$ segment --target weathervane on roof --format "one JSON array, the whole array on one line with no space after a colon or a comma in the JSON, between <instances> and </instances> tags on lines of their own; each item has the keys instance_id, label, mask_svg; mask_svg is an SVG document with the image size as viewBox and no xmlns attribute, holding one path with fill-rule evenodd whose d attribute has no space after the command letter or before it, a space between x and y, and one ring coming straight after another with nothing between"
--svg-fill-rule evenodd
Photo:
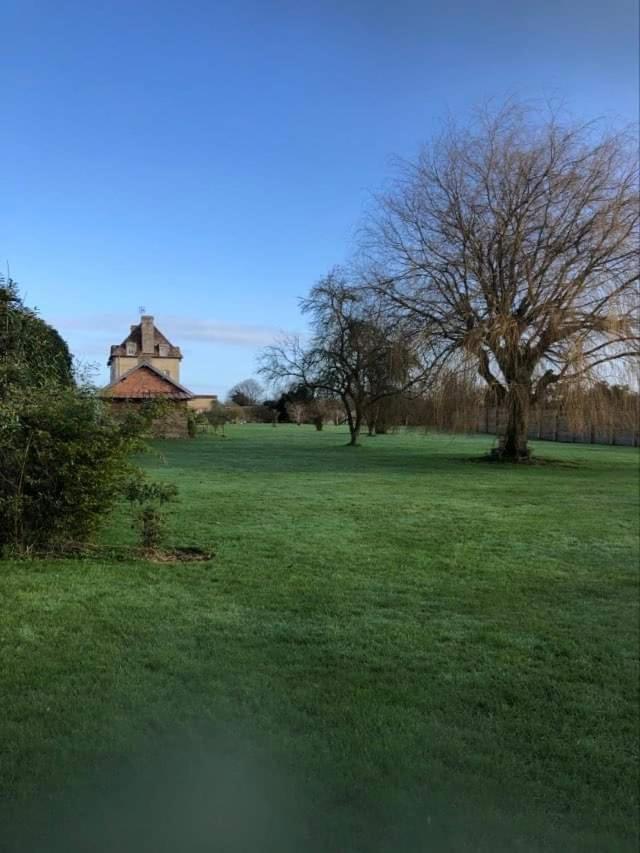
<instances>
[{"instance_id":1,"label":"weathervane on roof","mask_svg":"<svg viewBox=\"0 0 640 853\"><path fill-rule=\"evenodd\" d=\"M146 314L146 307L144 306L139 306L138 308L138 312L141 316L145 314Z\"/></svg>"}]
</instances>

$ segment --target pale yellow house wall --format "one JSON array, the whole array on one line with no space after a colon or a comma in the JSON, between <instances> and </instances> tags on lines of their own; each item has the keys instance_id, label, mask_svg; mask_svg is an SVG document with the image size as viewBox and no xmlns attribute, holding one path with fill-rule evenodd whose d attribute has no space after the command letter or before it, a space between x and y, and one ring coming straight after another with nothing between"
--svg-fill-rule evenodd
<instances>
[{"instance_id":1,"label":"pale yellow house wall","mask_svg":"<svg viewBox=\"0 0 640 853\"><path fill-rule=\"evenodd\" d=\"M126 372L134 367L138 365L138 359L135 357L113 357L111 363L111 381L113 382Z\"/></svg>"},{"instance_id":2,"label":"pale yellow house wall","mask_svg":"<svg viewBox=\"0 0 640 853\"><path fill-rule=\"evenodd\" d=\"M163 372L167 372L171 379L177 382L180 382L180 360L176 358L170 358L152 357L150 363L157 369Z\"/></svg>"},{"instance_id":3,"label":"pale yellow house wall","mask_svg":"<svg viewBox=\"0 0 640 853\"><path fill-rule=\"evenodd\" d=\"M149 363L162 372L166 371L170 378L176 382L180 381L179 376L180 360L176 358L147 357L125 356L116 356L112 359L111 368L111 379L112 383L125 373L143 362Z\"/></svg>"}]
</instances>

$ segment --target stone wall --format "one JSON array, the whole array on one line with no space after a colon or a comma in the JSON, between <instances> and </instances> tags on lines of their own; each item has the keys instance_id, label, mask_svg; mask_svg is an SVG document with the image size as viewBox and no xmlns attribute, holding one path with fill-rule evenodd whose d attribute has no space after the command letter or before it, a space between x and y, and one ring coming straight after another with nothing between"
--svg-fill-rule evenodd
<instances>
[{"instance_id":1,"label":"stone wall","mask_svg":"<svg viewBox=\"0 0 640 853\"><path fill-rule=\"evenodd\" d=\"M188 413L186 401L167 401L167 411L161 416L154 420L151 430L153 437L167 439L188 438ZM128 408L142 405L146 401L140 400L112 400L108 402L112 408L112 412L116 417L120 413L124 413Z\"/></svg>"},{"instance_id":2,"label":"stone wall","mask_svg":"<svg viewBox=\"0 0 640 853\"><path fill-rule=\"evenodd\" d=\"M217 395L194 395L187 403L189 409L197 413L209 411L211 404L217 400Z\"/></svg>"},{"instance_id":3,"label":"stone wall","mask_svg":"<svg viewBox=\"0 0 640 853\"><path fill-rule=\"evenodd\" d=\"M154 421L152 428L152 433L156 438L173 439L189 437L188 430L188 412L186 402L181 401L172 403L168 412L164 415Z\"/></svg>"}]
</instances>

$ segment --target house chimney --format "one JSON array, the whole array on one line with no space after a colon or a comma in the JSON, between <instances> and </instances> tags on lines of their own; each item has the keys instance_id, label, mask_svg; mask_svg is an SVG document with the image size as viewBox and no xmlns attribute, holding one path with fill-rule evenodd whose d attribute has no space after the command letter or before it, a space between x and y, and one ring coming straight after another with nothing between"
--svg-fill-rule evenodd
<instances>
[{"instance_id":1,"label":"house chimney","mask_svg":"<svg viewBox=\"0 0 640 853\"><path fill-rule=\"evenodd\" d=\"M142 355L153 355L154 351L154 316L144 315L141 318L141 335Z\"/></svg>"}]
</instances>

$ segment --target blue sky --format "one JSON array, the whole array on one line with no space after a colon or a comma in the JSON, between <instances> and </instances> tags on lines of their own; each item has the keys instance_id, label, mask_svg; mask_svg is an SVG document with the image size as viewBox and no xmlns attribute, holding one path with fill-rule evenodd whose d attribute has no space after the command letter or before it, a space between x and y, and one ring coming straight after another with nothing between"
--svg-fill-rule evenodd
<instances>
[{"instance_id":1,"label":"blue sky","mask_svg":"<svg viewBox=\"0 0 640 853\"><path fill-rule=\"evenodd\" d=\"M122 339L142 306L156 316L159 327L183 349L182 379L193 391L224 393L233 383L254 373L256 352L280 330L303 330L296 300L328 269L348 256L357 223L373 192L391 173L391 155L411 155L449 112L464 117L475 104L488 98L562 99L576 116L626 123L638 121L638 6L636 0L501 0L430 2L423 0L276 0L87 2L0 0L2 43L0 54L0 260L20 283L27 300L61 330L78 358L100 364L99 380L105 379L107 346Z\"/></svg>"}]
</instances>

